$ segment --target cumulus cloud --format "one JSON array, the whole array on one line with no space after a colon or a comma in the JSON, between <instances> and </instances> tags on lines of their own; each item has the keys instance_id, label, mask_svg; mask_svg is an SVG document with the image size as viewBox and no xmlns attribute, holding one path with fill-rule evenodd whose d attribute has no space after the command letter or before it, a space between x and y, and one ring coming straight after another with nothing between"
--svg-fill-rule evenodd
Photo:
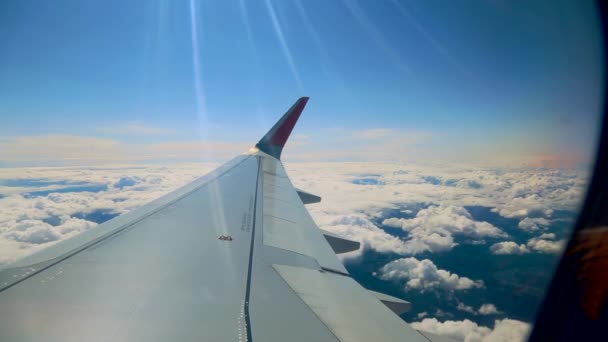
<instances>
[{"instance_id":1,"label":"cumulus cloud","mask_svg":"<svg viewBox=\"0 0 608 342\"><path fill-rule=\"evenodd\" d=\"M489 223L474 221L469 212L463 207L451 205L439 205L420 210L417 214L415 218L410 219L394 218L384 219L383 224L388 226L400 228L408 232L409 239L407 243L415 244L423 246L425 250L434 251L442 251L449 250L455 246L454 235L460 235L477 239L487 237L497 238L508 236L496 227Z\"/></svg>"},{"instance_id":2,"label":"cumulus cloud","mask_svg":"<svg viewBox=\"0 0 608 342\"><path fill-rule=\"evenodd\" d=\"M531 328L530 324L525 322L510 319L496 320L493 329L479 325L467 319L460 321L453 321L449 320L441 322L434 318L426 318L421 321L411 323L412 327L418 330L425 331L436 334L446 336L467 342L488 341L498 342L503 341L507 342L522 341L526 340Z\"/></svg>"},{"instance_id":3,"label":"cumulus cloud","mask_svg":"<svg viewBox=\"0 0 608 342\"><path fill-rule=\"evenodd\" d=\"M555 239L556 237L557 236L553 233L545 233L541 234L538 238L543 239Z\"/></svg>"},{"instance_id":4,"label":"cumulus cloud","mask_svg":"<svg viewBox=\"0 0 608 342\"><path fill-rule=\"evenodd\" d=\"M363 250L372 249L378 252L383 253L412 254L416 254L426 250L426 246L407 242L387 233L371 222L368 218L361 214L357 215L344 215L330 222L329 226L333 232L353 240L361 242L361 249L349 255L345 255L346 258L353 257L360 257Z\"/></svg>"},{"instance_id":5,"label":"cumulus cloud","mask_svg":"<svg viewBox=\"0 0 608 342\"><path fill-rule=\"evenodd\" d=\"M493 244L490 248L490 251L494 254L500 255L513 254L523 254L531 252L524 244L519 245L511 240L506 242L501 242Z\"/></svg>"},{"instance_id":6,"label":"cumulus cloud","mask_svg":"<svg viewBox=\"0 0 608 342\"><path fill-rule=\"evenodd\" d=\"M35 220L23 220L16 223L4 236L10 239L21 242L26 242L34 244L41 244L58 240L61 235L54 231L50 225L46 223Z\"/></svg>"},{"instance_id":7,"label":"cumulus cloud","mask_svg":"<svg viewBox=\"0 0 608 342\"><path fill-rule=\"evenodd\" d=\"M565 246L566 240L561 240L555 241L549 239L555 239L555 234L551 233L545 233L537 237L529 239L526 244L518 244L512 241L495 243L490 247L490 251L494 254L500 255L513 254L523 254L533 252L545 253L552 254L561 252Z\"/></svg>"},{"instance_id":8,"label":"cumulus cloud","mask_svg":"<svg viewBox=\"0 0 608 342\"><path fill-rule=\"evenodd\" d=\"M524 218L524 219L519 222L518 227L523 230L530 231L536 231L540 229L549 225L550 224L549 220L546 219L542 217L533 218L527 217Z\"/></svg>"},{"instance_id":9,"label":"cumulus cloud","mask_svg":"<svg viewBox=\"0 0 608 342\"><path fill-rule=\"evenodd\" d=\"M487 304L480 305L482 306L478 309L478 313L484 315L500 314L501 313L494 304L488 303Z\"/></svg>"},{"instance_id":10,"label":"cumulus cloud","mask_svg":"<svg viewBox=\"0 0 608 342\"><path fill-rule=\"evenodd\" d=\"M496 320L494 328L488 335L484 336L483 340L486 341L498 342L503 341L525 341L527 338L531 330L531 325L528 323L516 320L510 319L505 319L501 320Z\"/></svg>"},{"instance_id":11,"label":"cumulus cloud","mask_svg":"<svg viewBox=\"0 0 608 342\"><path fill-rule=\"evenodd\" d=\"M498 311L498 310L495 305L490 303L482 304L479 309L476 310L476 309L471 306L465 304L461 302L459 302L457 306L457 310L469 313L473 315L479 315L477 314L486 315L499 314L503 312Z\"/></svg>"},{"instance_id":12,"label":"cumulus cloud","mask_svg":"<svg viewBox=\"0 0 608 342\"><path fill-rule=\"evenodd\" d=\"M477 313L477 311L471 306L465 305L464 303L460 302L457 306L457 310L466 312L476 315Z\"/></svg>"},{"instance_id":13,"label":"cumulus cloud","mask_svg":"<svg viewBox=\"0 0 608 342\"><path fill-rule=\"evenodd\" d=\"M553 241L543 239L539 237L530 239L527 243L527 247L532 250L543 253L560 253L564 249L566 242L565 240Z\"/></svg>"},{"instance_id":14,"label":"cumulus cloud","mask_svg":"<svg viewBox=\"0 0 608 342\"><path fill-rule=\"evenodd\" d=\"M475 280L452 273L446 270L439 269L431 260L427 259L419 260L410 256L410 258L403 258L395 260L387 264L380 269L377 275L380 279L387 280L406 280L405 286L405 290L415 289L423 291L434 289L442 289L450 291L461 290L467 290L475 288L484 288L484 283L480 280Z\"/></svg>"},{"instance_id":15,"label":"cumulus cloud","mask_svg":"<svg viewBox=\"0 0 608 342\"><path fill-rule=\"evenodd\" d=\"M504 204L501 208L494 209L494 211L499 213L502 216L510 218L523 218L529 216L551 217L554 211L552 208L548 208L545 204L546 200L537 194L532 194L525 197L514 197L509 202Z\"/></svg>"}]
</instances>

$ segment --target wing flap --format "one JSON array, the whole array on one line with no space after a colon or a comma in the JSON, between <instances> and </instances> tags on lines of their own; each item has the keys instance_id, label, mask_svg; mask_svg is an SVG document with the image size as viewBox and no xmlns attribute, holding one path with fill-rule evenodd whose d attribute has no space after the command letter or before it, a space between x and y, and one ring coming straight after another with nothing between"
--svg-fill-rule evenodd
<instances>
[{"instance_id":1,"label":"wing flap","mask_svg":"<svg viewBox=\"0 0 608 342\"><path fill-rule=\"evenodd\" d=\"M298 195L304 204L310 204L317 203L321 202L321 197L310 193L300 189L296 188L296 191Z\"/></svg>"},{"instance_id":2,"label":"wing flap","mask_svg":"<svg viewBox=\"0 0 608 342\"><path fill-rule=\"evenodd\" d=\"M341 341L400 341L429 342L419 332L410 327L390 311L374 296L349 277L328 272L284 265L273 265L273 267L292 289L333 333Z\"/></svg>"},{"instance_id":3,"label":"wing flap","mask_svg":"<svg viewBox=\"0 0 608 342\"><path fill-rule=\"evenodd\" d=\"M263 240L265 245L280 248L305 255L315 259L320 266L342 273L348 273L322 235L318 233L318 228L309 214L286 175L280 161L267 155L261 157L264 171L263 182L263 212L264 216L263 231ZM272 174L267 172L272 169Z\"/></svg>"},{"instance_id":4,"label":"wing flap","mask_svg":"<svg viewBox=\"0 0 608 342\"><path fill-rule=\"evenodd\" d=\"M382 293L370 290L367 290L371 293L379 300L395 313L395 314L400 315L407 312L411 309L411 303L395 297Z\"/></svg>"}]
</instances>

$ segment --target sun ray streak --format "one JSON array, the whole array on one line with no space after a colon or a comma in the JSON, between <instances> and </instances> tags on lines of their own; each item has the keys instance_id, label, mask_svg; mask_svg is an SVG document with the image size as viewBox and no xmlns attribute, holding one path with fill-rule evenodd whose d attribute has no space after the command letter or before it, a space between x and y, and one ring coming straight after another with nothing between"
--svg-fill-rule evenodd
<instances>
[{"instance_id":1,"label":"sun ray streak","mask_svg":"<svg viewBox=\"0 0 608 342\"><path fill-rule=\"evenodd\" d=\"M295 79L300 92L303 93L303 86L301 80L294 62L289 48L283 33L282 29L275 11L273 6L270 0L265 1L276 35L282 47L283 52L292 72Z\"/></svg>"},{"instance_id":2,"label":"sun ray streak","mask_svg":"<svg viewBox=\"0 0 608 342\"><path fill-rule=\"evenodd\" d=\"M338 70L335 66L323 45L321 38L314 26L303 5L299 0L295 0L294 3L299 14L303 22L317 49L322 62L320 64L323 71L330 80L337 84L339 91L348 96L349 96L351 102L356 102L356 99L351 94L349 90L348 90L344 81L337 71Z\"/></svg>"},{"instance_id":3,"label":"sun ray streak","mask_svg":"<svg viewBox=\"0 0 608 342\"><path fill-rule=\"evenodd\" d=\"M195 2L194 0L190 0L190 23L191 35L192 57L194 80L194 86L196 101L197 115L199 122L200 135L202 140L208 137L208 120L205 107L205 99L203 89L202 76L203 78L199 56L199 48L198 27Z\"/></svg>"},{"instance_id":4,"label":"sun ray streak","mask_svg":"<svg viewBox=\"0 0 608 342\"><path fill-rule=\"evenodd\" d=\"M254 67L252 71L256 74L252 81L253 90L256 104L256 116L259 118L263 117L261 109L260 100L260 85L259 74L257 71L260 67L260 62L259 57L255 43L249 19L249 16L245 2L245 0L239 0L240 11L244 26L246 31L248 43L252 55Z\"/></svg>"},{"instance_id":5,"label":"sun ray streak","mask_svg":"<svg viewBox=\"0 0 608 342\"><path fill-rule=\"evenodd\" d=\"M366 16L358 5L353 1L343 0L344 4L353 16L365 30L367 33L375 42L387 55L392 62L402 71L408 74L411 74L411 69L407 64L403 63L402 59L399 55L384 38L382 34Z\"/></svg>"},{"instance_id":6,"label":"sun ray streak","mask_svg":"<svg viewBox=\"0 0 608 342\"><path fill-rule=\"evenodd\" d=\"M391 1L398 11L406 20L409 23L426 39L432 47L436 49L445 59L455 67L462 73L468 76L472 75L470 71L465 67L457 60L453 56L444 45L429 32L414 16L404 5L400 3L396 0Z\"/></svg>"}]
</instances>

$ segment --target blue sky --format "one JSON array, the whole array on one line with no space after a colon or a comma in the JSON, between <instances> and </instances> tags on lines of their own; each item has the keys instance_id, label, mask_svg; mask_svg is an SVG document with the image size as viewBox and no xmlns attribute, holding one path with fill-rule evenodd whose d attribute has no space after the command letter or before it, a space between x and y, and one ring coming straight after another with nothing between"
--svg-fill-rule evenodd
<instances>
[{"instance_id":1,"label":"blue sky","mask_svg":"<svg viewBox=\"0 0 608 342\"><path fill-rule=\"evenodd\" d=\"M174 148L187 149L208 142L252 145L299 96L311 96L311 101L295 133L300 159L315 159L315 150L319 160L363 159L367 157L338 151L350 147L380 146L401 158L420 160L428 157L484 160L498 154L516 164L547 158L559 166L586 163L595 138L603 72L599 24L593 2L557 2L548 7L545 1L502 2L388 1L156 1L56 1L3 1L0 5L0 88L0 146L14 152L0 155L0 166L49 164L35 153L42 147L66 150L54 159L74 160L70 146L94 144L111 156L110 147L134 150L118 161L146 161L163 157L133 158L161 143L164 151ZM179 160L196 160L200 151L194 148L192 154L180 154Z\"/></svg>"}]
</instances>

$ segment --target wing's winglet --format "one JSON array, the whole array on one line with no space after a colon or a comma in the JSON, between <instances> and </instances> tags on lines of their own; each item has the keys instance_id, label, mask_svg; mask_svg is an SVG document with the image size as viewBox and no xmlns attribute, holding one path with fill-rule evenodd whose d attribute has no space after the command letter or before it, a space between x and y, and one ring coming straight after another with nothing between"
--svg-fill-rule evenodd
<instances>
[{"instance_id":1,"label":"wing's winglet","mask_svg":"<svg viewBox=\"0 0 608 342\"><path fill-rule=\"evenodd\" d=\"M283 148L289 137L309 98L307 97L302 97L295 102L294 104L268 132L256 145L258 149L278 159L280 159Z\"/></svg>"}]
</instances>

